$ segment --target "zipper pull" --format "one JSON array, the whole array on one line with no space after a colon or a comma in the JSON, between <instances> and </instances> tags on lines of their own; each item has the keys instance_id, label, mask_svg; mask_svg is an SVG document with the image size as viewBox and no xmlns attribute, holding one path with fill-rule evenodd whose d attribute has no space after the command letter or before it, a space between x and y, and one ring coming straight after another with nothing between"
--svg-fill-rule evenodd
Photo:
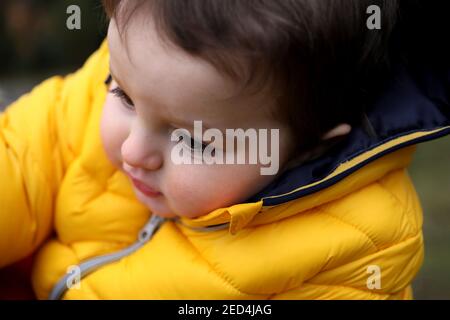
<instances>
[{"instance_id":1,"label":"zipper pull","mask_svg":"<svg viewBox=\"0 0 450 320\"><path fill-rule=\"evenodd\" d=\"M151 217L149 220L146 224L140 231L138 237L139 242L144 243L150 240L150 239L160 226L165 220L164 218L154 214L153 213Z\"/></svg>"}]
</instances>

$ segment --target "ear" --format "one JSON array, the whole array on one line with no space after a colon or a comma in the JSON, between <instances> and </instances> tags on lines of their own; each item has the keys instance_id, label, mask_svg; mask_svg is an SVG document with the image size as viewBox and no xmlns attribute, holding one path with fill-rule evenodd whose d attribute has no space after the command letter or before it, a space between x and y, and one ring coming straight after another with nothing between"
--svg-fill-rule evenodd
<instances>
[{"instance_id":1,"label":"ear","mask_svg":"<svg viewBox=\"0 0 450 320\"><path fill-rule=\"evenodd\" d=\"M284 171L299 165L307 161L312 160L316 158L325 152L326 152L327 148L325 142L321 145L317 146L311 150L298 155L289 161L285 166L283 170ZM351 130L351 125L343 123L337 126L323 135L322 139L323 141L331 139L336 137L343 136L347 135Z\"/></svg>"},{"instance_id":2,"label":"ear","mask_svg":"<svg viewBox=\"0 0 450 320\"><path fill-rule=\"evenodd\" d=\"M351 127L350 125L346 123L344 123L337 125L337 126L329 131L325 134L323 135L322 140L327 140L335 137L347 135L351 131Z\"/></svg>"}]
</instances>

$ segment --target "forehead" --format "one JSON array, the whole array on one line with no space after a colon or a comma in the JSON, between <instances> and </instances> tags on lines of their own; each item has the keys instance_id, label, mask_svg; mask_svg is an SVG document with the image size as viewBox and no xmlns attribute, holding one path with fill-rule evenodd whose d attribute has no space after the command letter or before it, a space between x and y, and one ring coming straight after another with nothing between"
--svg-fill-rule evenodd
<instances>
[{"instance_id":1,"label":"forehead","mask_svg":"<svg viewBox=\"0 0 450 320\"><path fill-rule=\"evenodd\" d=\"M111 20L108 32L108 41L111 57L111 66L116 75L127 79L127 86L144 89L143 92L135 92L144 95L152 93L156 90L163 95L170 96L174 99L186 99L183 92L200 96L206 99L217 100L229 99L235 96L238 88L237 84L220 74L213 66L203 59L191 56L168 42L161 40L155 28L149 19L140 19L138 14L136 18L133 17L124 34L120 37L115 20ZM174 91L178 95L173 95ZM170 95L164 93L171 93Z\"/></svg>"},{"instance_id":2,"label":"forehead","mask_svg":"<svg viewBox=\"0 0 450 320\"><path fill-rule=\"evenodd\" d=\"M190 121L202 119L204 115L208 115L211 123L218 121L233 123L238 112L243 121L247 118L255 119L263 116L263 110L268 110L273 104L267 98L267 94L247 94L241 90L242 84L236 83L221 73L205 60L198 57L193 57L174 45L160 38L153 24L146 15L145 19L137 13L130 22L121 38L115 19L111 20L108 32L108 43L110 50L110 63L112 71L119 81L124 90L133 98L165 109L166 113L171 114L175 117L181 114L184 118L193 117ZM259 109L255 117L255 106Z\"/></svg>"}]
</instances>

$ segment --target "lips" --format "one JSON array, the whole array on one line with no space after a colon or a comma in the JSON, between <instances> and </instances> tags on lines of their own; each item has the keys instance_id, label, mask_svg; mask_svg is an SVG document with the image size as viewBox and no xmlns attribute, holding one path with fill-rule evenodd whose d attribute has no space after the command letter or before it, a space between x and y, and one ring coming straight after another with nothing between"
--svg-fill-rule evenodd
<instances>
[{"instance_id":1,"label":"lips","mask_svg":"<svg viewBox=\"0 0 450 320\"><path fill-rule=\"evenodd\" d=\"M131 176L130 177L134 185L138 190L144 194L149 197L156 197L161 195L161 192L158 191L148 186L141 181L136 179Z\"/></svg>"}]
</instances>

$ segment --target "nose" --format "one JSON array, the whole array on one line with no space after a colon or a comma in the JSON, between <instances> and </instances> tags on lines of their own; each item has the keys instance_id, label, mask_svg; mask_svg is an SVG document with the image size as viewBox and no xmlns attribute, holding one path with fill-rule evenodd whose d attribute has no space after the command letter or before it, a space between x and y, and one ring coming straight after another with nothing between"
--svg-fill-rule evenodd
<instances>
[{"instance_id":1,"label":"nose","mask_svg":"<svg viewBox=\"0 0 450 320\"><path fill-rule=\"evenodd\" d=\"M160 169L163 164L163 156L162 143L156 134L154 134L138 121L137 121L131 126L130 133L127 138L123 143L121 147L121 153L123 162L132 167L152 171Z\"/></svg>"}]
</instances>

